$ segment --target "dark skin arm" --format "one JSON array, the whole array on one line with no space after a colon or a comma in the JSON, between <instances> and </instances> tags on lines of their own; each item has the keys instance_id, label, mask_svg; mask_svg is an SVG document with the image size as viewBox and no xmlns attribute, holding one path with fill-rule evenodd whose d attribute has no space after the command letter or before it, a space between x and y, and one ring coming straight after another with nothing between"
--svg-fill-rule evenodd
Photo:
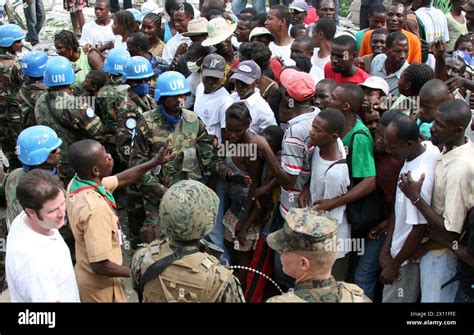
<instances>
[{"instance_id":1,"label":"dark skin arm","mask_svg":"<svg viewBox=\"0 0 474 335\"><path fill-rule=\"evenodd\" d=\"M379 263L382 269L388 264L393 261L393 257L391 256L390 249L393 237L394 226L395 218L393 212L388 221L387 236L384 242L384 244L381 250L379 258Z\"/></svg>"},{"instance_id":2,"label":"dark skin arm","mask_svg":"<svg viewBox=\"0 0 474 335\"><path fill-rule=\"evenodd\" d=\"M170 139L169 138L164 147L162 147L156 156L150 160L146 162L136 166L128 169L122 172L117 174L118 184L117 188L121 188L126 187L136 182L148 171L156 167L156 166L164 164L173 159L176 155L176 151L173 150Z\"/></svg>"},{"instance_id":3,"label":"dark skin arm","mask_svg":"<svg viewBox=\"0 0 474 335\"><path fill-rule=\"evenodd\" d=\"M96 70L101 71L103 71L102 70L104 59L99 53L99 52L94 49L89 52L87 56L88 57L88 61L91 67Z\"/></svg>"},{"instance_id":4,"label":"dark skin arm","mask_svg":"<svg viewBox=\"0 0 474 335\"><path fill-rule=\"evenodd\" d=\"M423 237L426 229L426 225L414 225L405 242L399 253L393 259L393 260L386 263L382 270L380 277L380 281L384 284L392 284L396 280L399 275L400 268L402 264L405 260L409 259L421 243Z\"/></svg>"},{"instance_id":5,"label":"dark skin arm","mask_svg":"<svg viewBox=\"0 0 474 335\"><path fill-rule=\"evenodd\" d=\"M435 78L445 81L448 79L447 75L446 62L445 64L446 43L443 41L439 41L435 43L434 43L432 49L433 47L433 53L435 57L436 61L435 68Z\"/></svg>"},{"instance_id":6,"label":"dark skin arm","mask_svg":"<svg viewBox=\"0 0 474 335\"><path fill-rule=\"evenodd\" d=\"M443 244L439 242L440 241L452 241L459 238L459 234L452 232L446 230L444 223L444 218L436 213L421 197L421 187L425 177L424 173L419 180L415 182L411 176L410 172L401 174L400 179L399 187L405 195L412 203L416 201L415 207L421 212L428 222L428 231L432 240L438 241L437 243L432 243L425 247L431 247L426 251L435 249L444 248Z\"/></svg>"},{"instance_id":7,"label":"dark skin arm","mask_svg":"<svg viewBox=\"0 0 474 335\"><path fill-rule=\"evenodd\" d=\"M94 273L98 275L101 275L109 277L130 277L131 273L131 269L125 266L119 265L108 260L98 262L90 263L91 268Z\"/></svg>"},{"instance_id":8,"label":"dark skin arm","mask_svg":"<svg viewBox=\"0 0 474 335\"><path fill-rule=\"evenodd\" d=\"M268 163L268 167L276 180L284 189L289 189L293 187L297 179L298 175L291 175L282 169L280 163L265 138L261 136L256 136L256 142L259 149L262 153Z\"/></svg>"},{"instance_id":9,"label":"dark skin arm","mask_svg":"<svg viewBox=\"0 0 474 335\"><path fill-rule=\"evenodd\" d=\"M271 179L267 181L264 185L261 186L256 189L253 197L252 200L255 201L255 206L258 208L262 207L261 206L259 200L263 197L270 194L270 193L278 184L275 178L271 178Z\"/></svg>"},{"instance_id":10,"label":"dark skin arm","mask_svg":"<svg viewBox=\"0 0 474 335\"><path fill-rule=\"evenodd\" d=\"M329 211L337 207L350 203L354 202L366 196L372 192L376 190L376 177L366 177L349 191L345 194L339 197L332 199L328 199L322 200L317 202L317 209Z\"/></svg>"}]
</instances>

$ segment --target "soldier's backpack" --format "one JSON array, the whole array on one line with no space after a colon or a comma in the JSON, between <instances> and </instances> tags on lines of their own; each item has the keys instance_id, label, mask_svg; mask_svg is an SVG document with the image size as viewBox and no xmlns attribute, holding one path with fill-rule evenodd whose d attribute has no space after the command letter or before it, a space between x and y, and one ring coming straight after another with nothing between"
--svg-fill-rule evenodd
<instances>
[{"instance_id":1,"label":"soldier's backpack","mask_svg":"<svg viewBox=\"0 0 474 335\"><path fill-rule=\"evenodd\" d=\"M223 267L215 257L198 251L183 253L173 251L165 241L153 241L137 251L133 257L131 267L133 280L140 299L146 302L215 302L233 277L232 271Z\"/></svg>"}]
</instances>

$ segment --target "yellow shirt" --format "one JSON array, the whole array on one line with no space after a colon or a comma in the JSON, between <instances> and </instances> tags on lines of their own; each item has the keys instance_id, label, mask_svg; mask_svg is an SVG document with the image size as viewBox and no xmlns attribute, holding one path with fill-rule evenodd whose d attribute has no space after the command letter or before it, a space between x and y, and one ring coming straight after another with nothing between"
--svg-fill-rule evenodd
<instances>
[{"instance_id":1,"label":"yellow shirt","mask_svg":"<svg viewBox=\"0 0 474 335\"><path fill-rule=\"evenodd\" d=\"M68 219L75 238L76 264L75 269L80 296L82 302L127 302L123 278L111 277L95 274L89 264L106 260L122 265L122 254L119 239L119 233L118 218L115 212L104 198L99 193L92 189L87 189L75 194L70 194L71 183L69 182L66 202ZM102 179L103 182L110 192L114 191L119 183L117 177L113 176Z\"/></svg>"}]
</instances>

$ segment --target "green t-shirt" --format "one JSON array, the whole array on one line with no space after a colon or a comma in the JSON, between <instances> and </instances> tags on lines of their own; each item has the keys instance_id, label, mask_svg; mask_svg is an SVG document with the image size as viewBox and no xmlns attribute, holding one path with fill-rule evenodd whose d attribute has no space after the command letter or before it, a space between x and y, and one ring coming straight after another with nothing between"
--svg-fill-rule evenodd
<instances>
[{"instance_id":1,"label":"green t-shirt","mask_svg":"<svg viewBox=\"0 0 474 335\"><path fill-rule=\"evenodd\" d=\"M351 151L352 174L352 178L363 178L376 176L376 173L373 150L374 152L374 143L371 135L367 127L359 120L357 120L354 128L345 135L343 139L343 143L346 148L348 155ZM361 130L367 135L361 134L355 134L352 144L352 147L348 147L352 134L360 130Z\"/></svg>"},{"instance_id":2,"label":"green t-shirt","mask_svg":"<svg viewBox=\"0 0 474 335\"><path fill-rule=\"evenodd\" d=\"M365 33L368 29L362 29L364 30L360 30L354 33L354 35L356 39L357 46L357 50L360 50L361 45L363 37Z\"/></svg>"}]
</instances>

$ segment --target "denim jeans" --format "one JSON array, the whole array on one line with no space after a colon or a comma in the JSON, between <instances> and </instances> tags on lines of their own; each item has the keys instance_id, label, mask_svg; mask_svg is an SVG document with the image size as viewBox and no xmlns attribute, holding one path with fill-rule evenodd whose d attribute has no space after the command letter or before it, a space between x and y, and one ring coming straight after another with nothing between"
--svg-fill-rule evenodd
<instances>
[{"instance_id":1,"label":"denim jeans","mask_svg":"<svg viewBox=\"0 0 474 335\"><path fill-rule=\"evenodd\" d=\"M239 15L241 11L245 8L247 4L247 0L233 0L232 5L232 9L235 14L235 15ZM258 14L265 13L266 13L265 0L253 0L253 7L257 12Z\"/></svg>"},{"instance_id":2,"label":"denim jeans","mask_svg":"<svg viewBox=\"0 0 474 335\"><path fill-rule=\"evenodd\" d=\"M119 0L110 0L110 2L111 12L114 13L120 10ZM123 10L130 8L132 8L132 0L123 0Z\"/></svg>"},{"instance_id":3,"label":"denim jeans","mask_svg":"<svg viewBox=\"0 0 474 335\"><path fill-rule=\"evenodd\" d=\"M224 234L225 228L223 222L223 218L224 214L227 209L227 203L226 199L227 195L226 183L219 179L217 179L216 186L216 193L219 199L219 205L218 212L215 225L212 231L207 237L211 242L224 250L224 253L221 257L221 263L226 264L230 264L230 255L224 244Z\"/></svg>"},{"instance_id":4,"label":"denim jeans","mask_svg":"<svg viewBox=\"0 0 474 335\"><path fill-rule=\"evenodd\" d=\"M465 294L463 291L461 286L459 286L459 287L454 300L455 303L474 303L474 297L471 297Z\"/></svg>"},{"instance_id":5,"label":"denim jeans","mask_svg":"<svg viewBox=\"0 0 474 335\"><path fill-rule=\"evenodd\" d=\"M355 284L362 288L368 297L373 300L374 296L374 292L379 276L379 256L385 240L386 235L382 234L378 240L369 239L367 236L364 242L364 254L360 256L355 272L355 276L354 280Z\"/></svg>"},{"instance_id":6,"label":"denim jeans","mask_svg":"<svg viewBox=\"0 0 474 335\"><path fill-rule=\"evenodd\" d=\"M44 5L43 0L33 0L32 4L25 8L24 9L24 13L27 25L28 31L26 35L26 41L30 42L33 46L34 45L40 42L38 36L41 29L44 23L45 19L45 9Z\"/></svg>"},{"instance_id":7,"label":"denim jeans","mask_svg":"<svg viewBox=\"0 0 474 335\"><path fill-rule=\"evenodd\" d=\"M289 6L289 4L293 1L289 0L269 0L269 4L270 8L275 5L282 4L284 5Z\"/></svg>"},{"instance_id":8,"label":"denim jeans","mask_svg":"<svg viewBox=\"0 0 474 335\"><path fill-rule=\"evenodd\" d=\"M443 288L440 287L456 275L457 258L448 252L444 252L441 256L434 256L432 252L429 252L422 256L420 262L420 272L421 294L421 302L453 302L459 286L459 281L451 283Z\"/></svg>"}]
</instances>

